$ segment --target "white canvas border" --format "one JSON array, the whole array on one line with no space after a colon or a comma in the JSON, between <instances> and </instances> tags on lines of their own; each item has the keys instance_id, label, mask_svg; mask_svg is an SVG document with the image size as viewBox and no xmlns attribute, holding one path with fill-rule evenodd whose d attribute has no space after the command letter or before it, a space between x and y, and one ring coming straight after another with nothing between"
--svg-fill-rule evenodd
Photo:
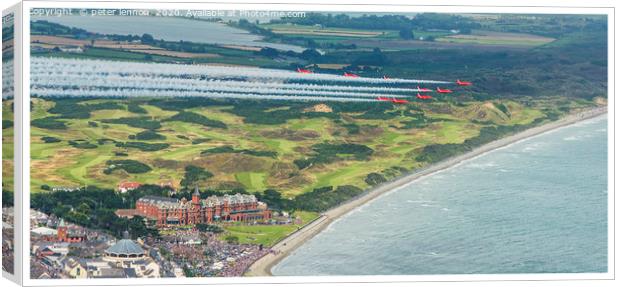
<instances>
[{"instance_id":1,"label":"white canvas border","mask_svg":"<svg viewBox=\"0 0 620 287\"><path fill-rule=\"evenodd\" d=\"M615 187L614 176L614 134L615 111L614 92L614 62L614 9L610 7L579 7L575 1L564 1L559 3L578 7L544 7L538 1L522 1L522 6L498 5L492 1L469 1L469 6L449 5L447 1L433 1L434 5L421 5L423 1L407 1L410 6L398 5L361 5L331 4L325 1L321 4L287 4L295 1L272 1L268 4L262 4L258 1L246 1L242 3L166 2L160 1L138 2L60 1L23 1L22 33L23 63L29 63L30 51L29 9L50 7L67 8L91 8L182 9L261 10L297 11L352 12L448 12L471 13L516 13L539 14L607 14L609 22L608 30L609 80L609 146L609 188ZM327 277L311 276L277 277L203 278L120 279L29 279L29 258L30 254L29 219L30 196L29 192L30 162L30 151L29 138L30 126L26 124L21 130L19 142L22 149L21 170L16 169L22 186L20 199L22 203L22 240L18 240L22 245L22 268L16 268L23 270L21 278L25 286L70 286L93 285L99 286L118 285L161 285L220 284L224 285L237 284L329 283L358 283L375 282L379 283L402 282L486 282L524 280L531 282L551 280L607 280L615 278L614 242L614 189L609 192L608 273L556 274L481 275L415 275L381 276L331 276ZM22 71L23 95L21 99L22 107L29 107L29 65L25 64ZM29 108L19 116L22 123L30 123ZM385 4L392 4L396 1L381 1Z\"/></svg>"},{"instance_id":2,"label":"white canvas border","mask_svg":"<svg viewBox=\"0 0 620 287\"><path fill-rule=\"evenodd\" d=\"M23 253L23 242L17 240L22 232L23 224L22 210L20 208L22 207L20 199L21 189L17 184L18 180L20 179L17 160L18 154L18 141L20 137L18 133L19 128L16 114L14 114L14 141L13 139L14 150L13 154L14 158L14 163L13 167L14 171L14 220L13 224L14 232L13 245L14 243L14 252L13 257L14 269L12 274L3 270L2 275L13 282L20 283L22 276L22 268L18 268L22 265L22 256L16 256ZM18 3L2 11L2 17L13 12L14 18L14 23L13 69L14 103L20 100L21 95L22 85L20 81L21 66L21 45L16 44L21 42L21 25L18 25L23 17L22 8L22 3Z\"/></svg>"}]
</instances>

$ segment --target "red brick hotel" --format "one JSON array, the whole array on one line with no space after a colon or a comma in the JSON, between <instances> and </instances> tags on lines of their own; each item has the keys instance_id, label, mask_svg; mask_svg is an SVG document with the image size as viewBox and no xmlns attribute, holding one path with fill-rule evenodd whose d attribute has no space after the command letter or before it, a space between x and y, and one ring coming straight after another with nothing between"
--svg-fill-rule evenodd
<instances>
[{"instance_id":1,"label":"red brick hotel","mask_svg":"<svg viewBox=\"0 0 620 287\"><path fill-rule=\"evenodd\" d=\"M206 199L201 199L197 189L192 196L192 200L188 201L184 198L180 200L172 198L153 196L146 196L137 200L136 205L135 215L139 215L155 221L157 226L182 225L189 225L201 223L211 223L215 221L224 221L247 222L270 219L271 214L265 203L258 201L254 195L239 194L219 196L211 196Z\"/></svg>"}]
</instances>

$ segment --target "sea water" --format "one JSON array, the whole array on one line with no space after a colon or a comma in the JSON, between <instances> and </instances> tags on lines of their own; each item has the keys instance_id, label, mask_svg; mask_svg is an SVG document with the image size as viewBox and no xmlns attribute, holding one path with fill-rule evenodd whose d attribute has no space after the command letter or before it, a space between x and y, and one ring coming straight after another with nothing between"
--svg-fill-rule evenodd
<instances>
[{"instance_id":1,"label":"sea water","mask_svg":"<svg viewBox=\"0 0 620 287\"><path fill-rule=\"evenodd\" d=\"M273 275L372 275L465 274L607 272L607 200L608 196L607 175L607 116L602 116L539 135L487 153L388 193L346 215L295 251L272 269Z\"/></svg>"}]
</instances>

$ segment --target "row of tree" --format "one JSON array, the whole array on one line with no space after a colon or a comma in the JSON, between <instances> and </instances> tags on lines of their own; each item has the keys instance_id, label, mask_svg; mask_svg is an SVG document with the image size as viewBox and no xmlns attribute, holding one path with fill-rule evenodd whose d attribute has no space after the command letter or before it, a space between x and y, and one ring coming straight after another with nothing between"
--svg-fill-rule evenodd
<instances>
[{"instance_id":1,"label":"row of tree","mask_svg":"<svg viewBox=\"0 0 620 287\"><path fill-rule=\"evenodd\" d=\"M302 25L317 25L329 27L380 30L388 30L411 31L412 29L427 30L447 30L456 29L466 33L474 29L481 27L481 24L472 19L457 15L450 14L428 13L423 13L410 17L403 15L372 15L352 16L345 14L340 14L334 15L330 13L307 13L305 17L288 17L272 20L271 23L292 23Z\"/></svg>"}]
</instances>

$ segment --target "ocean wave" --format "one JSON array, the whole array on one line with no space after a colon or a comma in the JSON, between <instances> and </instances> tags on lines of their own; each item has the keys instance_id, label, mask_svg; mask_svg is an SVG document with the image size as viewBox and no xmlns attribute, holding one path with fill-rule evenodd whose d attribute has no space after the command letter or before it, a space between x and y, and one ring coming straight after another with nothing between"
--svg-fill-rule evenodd
<instances>
[{"instance_id":1,"label":"ocean wave","mask_svg":"<svg viewBox=\"0 0 620 287\"><path fill-rule=\"evenodd\" d=\"M495 167L499 166L498 165L498 164L494 162L489 162L485 163L470 163L465 166L469 168L480 169L485 169Z\"/></svg>"}]
</instances>

